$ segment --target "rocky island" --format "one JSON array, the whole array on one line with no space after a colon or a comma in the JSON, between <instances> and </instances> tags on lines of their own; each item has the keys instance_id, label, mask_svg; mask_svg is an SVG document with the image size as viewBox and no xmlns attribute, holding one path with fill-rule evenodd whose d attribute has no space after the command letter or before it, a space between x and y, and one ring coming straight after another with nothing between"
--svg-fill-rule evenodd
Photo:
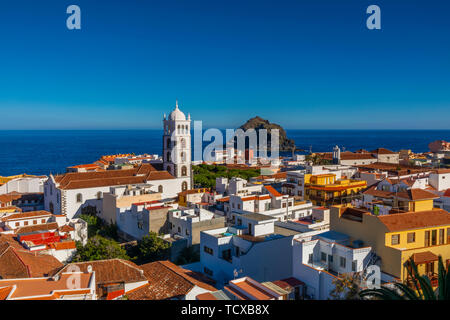
<instances>
[{"instance_id":1,"label":"rocky island","mask_svg":"<svg viewBox=\"0 0 450 320\"><path fill-rule=\"evenodd\" d=\"M296 148L294 140L287 138L286 131L279 125L274 123L270 123L269 121L262 118L258 116L256 116L246 121L248 122L239 127L243 130L255 129L258 133L260 129L266 129L268 133L268 148L270 148L271 136L271 129L279 129L279 151L291 151Z\"/></svg>"}]
</instances>

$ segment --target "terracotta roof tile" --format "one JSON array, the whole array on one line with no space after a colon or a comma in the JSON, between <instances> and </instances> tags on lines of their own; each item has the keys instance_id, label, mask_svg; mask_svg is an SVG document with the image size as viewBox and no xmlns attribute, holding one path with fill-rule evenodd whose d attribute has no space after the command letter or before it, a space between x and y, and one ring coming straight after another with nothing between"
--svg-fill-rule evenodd
<instances>
[{"instance_id":1,"label":"terracotta roof tile","mask_svg":"<svg viewBox=\"0 0 450 320\"><path fill-rule=\"evenodd\" d=\"M65 266L56 273L66 272L70 266L76 266L83 272L87 272L88 266L91 266L96 275L96 281L97 285L101 284L118 283L124 282L127 283L146 281L146 278L140 268L140 267L132 262L121 259L111 259L107 260L100 260L84 262L72 263Z\"/></svg>"},{"instance_id":2,"label":"terracotta roof tile","mask_svg":"<svg viewBox=\"0 0 450 320\"><path fill-rule=\"evenodd\" d=\"M450 213L442 209L436 209L428 211L414 212L400 213L378 216L378 218L386 227L390 232L430 227L433 227L450 225Z\"/></svg>"},{"instance_id":3,"label":"terracotta roof tile","mask_svg":"<svg viewBox=\"0 0 450 320\"><path fill-rule=\"evenodd\" d=\"M264 187L269 193L275 197L279 197L283 195L271 186L269 184L268 186L264 186Z\"/></svg>"},{"instance_id":4,"label":"terracotta roof tile","mask_svg":"<svg viewBox=\"0 0 450 320\"><path fill-rule=\"evenodd\" d=\"M34 211L22 213L18 213L10 215L1 219L3 221L7 221L19 219L30 218L42 216L49 216L53 215L49 212L41 210L42 211Z\"/></svg>"},{"instance_id":5,"label":"terracotta roof tile","mask_svg":"<svg viewBox=\"0 0 450 320\"><path fill-rule=\"evenodd\" d=\"M9 296L11 292L14 288L13 286L8 286L0 288L0 300L6 300L8 296Z\"/></svg>"},{"instance_id":6,"label":"terracotta roof tile","mask_svg":"<svg viewBox=\"0 0 450 320\"><path fill-rule=\"evenodd\" d=\"M58 225L56 222L52 222L50 223L35 225L21 227L15 230L15 234L20 234L33 232L37 231L50 230L54 230L58 229Z\"/></svg>"},{"instance_id":7,"label":"terracotta roof tile","mask_svg":"<svg viewBox=\"0 0 450 320\"><path fill-rule=\"evenodd\" d=\"M410 189L404 192L399 192L397 193L397 197L405 199L414 200L412 201L417 200L434 199L439 198L438 196L433 193L427 191L422 189L416 188L414 189Z\"/></svg>"},{"instance_id":8,"label":"terracotta roof tile","mask_svg":"<svg viewBox=\"0 0 450 320\"><path fill-rule=\"evenodd\" d=\"M414 261L416 265L430 262L434 261L438 261L438 256L433 253L429 251L425 251L425 252L414 253L412 256Z\"/></svg>"},{"instance_id":9,"label":"terracotta roof tile","mask_svg":"<svg viewBox=\"0 0 450 320\"><path fill-rule=\"evenodd\" d=\"M40 277L46 276L62 266L62 264L54 257L50 255L35 252L31 252L22 247L11 235L0 235L0 278L8 279L9 278L17 278Z\"/></svg>"},{"instance_id":10,"label":"terracotta roof tile","mask_svg":"<svg viewBox=\"0 0 450 320\"><path fill-rule=\"evenodd\" d=\"M149 281L149 285L144 287L141 289L127 295L130 300L162 300L184 296L191 291L194 286L198 286L206 290L214 291L218 290L204 281L208 280L200 274L179 267L168 261L158 261L139 266L144 270L145 275Z\"/></svg>"},{"instance_id":11,"label":"terracotta roof tile","mask_svg":"<svg viewBox=\"0 0 450 320\"><path fill-rule=\"evenodd\" d=\"M143 164L136 168L125 170L110 170L98 172L67 173L59 176L55 176L55 180L59 185L60 188L65 190L72 189L78 189L100 187L106 186L121 185L144 183L147 181L158 180L175 179L168 171L157 171L151 164Z\"/></svg>"}]
</instances>

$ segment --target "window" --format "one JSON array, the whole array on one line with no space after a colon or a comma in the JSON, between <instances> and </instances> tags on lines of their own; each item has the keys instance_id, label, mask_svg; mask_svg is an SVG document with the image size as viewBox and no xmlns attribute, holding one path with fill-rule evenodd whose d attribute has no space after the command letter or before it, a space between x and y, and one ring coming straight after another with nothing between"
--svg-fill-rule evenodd
<instances>
[{"instance_id":1,"label":"window","mask_svg":"<svg viewBox=\"0 0 450 320\"><path fill-rule=\"evenodd\" d=\"M187 176L187 167L186 166L182 166L181 171L181 175L183 176Z\"/></svg>"},{"instance_id":2,"label":"window","mask_svg":"<svg viewBox=\"0 0 450 320\"><path fill-rule=\"evenodd\" d=\"M189 232L186 228L185 234L188 235L189 235Z\"/></svg>"},{"instance_id":3,"label":"window","mask_svg":"<svg viewBox=\"0 0 450 320\"><path fill-rule=\"evenodd\" d=\"M37 224L37 220L33 220L33 224Z\"/></svg>"},{"instance_id":4,"label":"window","mask_svg":"<svg viewBox=\"0 0 450 320\"><path fill-rule=\"evenodd\" d=\"M81 203L82 201L82 193L81 195L80 193L76 195L76 201L77 203Z\"/></svg>"},{"instance_id":5,"label":"window","mask_svg":"<svg viewBox=\"0 0 450 320\"><path fill-rule=\"evenodd\" d=\"M431 235L431 245L436 245L437 243L437 230L432 230Z\"/></svg>"},{"instance_id":6,"label":"window","mask_svg":"<svg viewBox=\"0 0 450 320\"><path fill-rule=\"evenodd\" d=\"M431 246L430 245L430 231L425 231L425 237L424 241L425 243L425 247Z\"/></svg>"},{"instance_id":7,"label":"window","mask_svg":"<svg viewBox=\"0 0 450 320\"><path fill-rule=\"evenodd\" d=\"M213 255L213 249L210 248L206 246L204 246L204 252L209 253L207 254Z\"/></svg>"},{"instance_id":8,"label":"window","mask_svg":"<svg viewBox=\"0 0 450 320\"><path fill-rule=\"evenodd\" d=\"M328 259L329 263L333 263L333 255L328 255Z\"/></svg>"},{"instance_id":9,"label":"window","mask_svg":"<svg viewBox=\"0 0 450 320\"><path fill-rule=\"evenodd\" d=\"M353 260L352 263L352 271L355 272L357 271L357 260Z\"/></svg>"},{"instance_id":10,"label":"window","mask_svg":"<svg viewBox=\"0 0 450 320\"><path fill-rule=\"evenodd\" d=\"M450 228L447 228L447 244L450 244Z\"/></svg>"},{"instance_id":11,"label":"window","mask_svg":"<svg viewBox=\"0 0 450 320\"><path fill-rule=\"evenodd\" d=\"M182 183L182 191L186 191L188 188L187 182L185 181L183 182Z\"/></svg>"},{"instance_id":12,"label":"window","mask_svg":"<svg viewBox=\"0 0 450 320\"><path fill-rule=\"evenodd\" d=\"M439 245L444 244L444 237L445 229L440 229L439 232L439 244L441 244Z\"/></svg>"},{"instance_id":13,"label":"window","mask_svg":"<svg viewBox=\"0 0 450 320\"><path fill-rule=\"evenodd\" d=\"M17 222L15 224L16 227L20 226L20 224L21 223Z\"/></svg>"},{"instance_id":14,"label":"window","mask_svg":"<svg viewBox=\"0 0 450 320\"><path fill-rule=\"evenodd\" d=\"M100 200L102 199L102 192L98 191L100 192L97 192L97 199Z\"/></svg>"},{"instance_id":15,"label":"window","mask_svg":"<svg viewBox=\"0 0 450 320\"><path fill-rule=\"evenodd\" d=\"M326 262L327 260L327 254L325 252L321 252L321 261Z\"/></svg>"},{"instance_id":16,"label":"window","mask_svg":"<svg viewBox=\"0 0 450 320\"><path fill-rule=\"evenodd\" d=\"M344 257L340 257L340 266L341 268L345 268L346 266L346 258Z\"/></svg>"},{"instance_id":17,"label":"window","mask_svg":"<svg viewBox=\"0 0 450 320\"><path fill-rule=\"evenodd\" d=\"M179 226L178 229L177 229L179 233L181 232L181 228Z\"/></svg>"},{"instance_id":18,"label":"window","mask_svg":"<svg viewBox=\"0 0 450 320\"><path fill-rule=\"evenodd\" d=\"M239 204L237 205L238 209L241 209L241 205Z\"/></svg>"},{"instance_id":19,"label":"window","mask_svg":"<svg viewBox=\"0 0 450 320\"><path fill-rule=\"evenodd\" d=\"M213 271L206 267L204 267L204 273L211 276L213 275Z\"/></svg>"},{"instance_id":20,"label":"window","mask_svg":"<svg viewBox=\"0 0 450 320\"><path fill-rule=\"evenodd\" d=\"M161 185L158 186L158 191L159 193L163 193L163 186Z\"/></svg>"},{"instance_id":21,"label":"window","mask_svg":"<svg viewBox=\"0 0 450 320\"><path fill-rule=\"evenodd\" d=\"M28 225L28 221L24 221L24 225L27 226Z\"/></svg>"},{"instance_id":22,"label":"window","mask_svg":"<svg viewBox=\"0 0 450 320\"><path fill-rule=\"evenodd\" d=\"M394 245L398 245L400 242L400 235L398 234L394 234L396 235L392 235L391 238L391 244Z\"/></svg>"},{"instance_id":23,"label":"window","mask_svg":"<svg viewBox=\"0 0 450 320\"><path fill-rule=\"evenodd\" d=\"M46 220L44 218L43 220L42 218L41 223L44 224Z\"/></svg>"},{"instance_id":24,"label":"window","mask_svg":"<svg viewBox=\"0 0 450 320\"><path fill-rule=\"evenodd\" d=\"M283 203L282 206L284 208L286 208L286 203Z\"/></svg>"},{"instance_id":25,"label":"window","mask_svg":"<svg viewBox=\"0 0 450 320\"><path fill-rule=\"evenodd\" d=\"M308 263L312 264L313 262L313 254L309 254L308 259Z\"/></svg>"},{"instance_id":26,"label":"window","mask_svg":"<svg viewBox=\"0 0 450 320\"><path fill-rule=\"evenodd\" d=\"M408 233L407 236L407 243L414 243L415 241L415 232L411 232L413 233Z\"/></svg>"}]
</instances>

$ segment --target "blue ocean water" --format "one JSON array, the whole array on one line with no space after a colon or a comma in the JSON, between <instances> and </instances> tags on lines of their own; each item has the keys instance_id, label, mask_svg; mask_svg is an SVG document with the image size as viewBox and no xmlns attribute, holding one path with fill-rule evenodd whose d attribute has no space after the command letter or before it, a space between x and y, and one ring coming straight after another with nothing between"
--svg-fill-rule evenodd
<instances>
[{"instance_id":1,"label":"blue ocean water","mask_svg":"<svg viewBox=\"0 0 450 320\"><path fill-rule=\"evenodd\" d=\"M66 167L72 165L90 163L100 158L100 155L122 153L139 153L161 154L162 148L162 130L88 130L84 131L70 130L38 130L34 131L0 131L0 175L11 175L23 173L34 174L64 173ZM313 152L331 151L334 145L338 145L346 150L354 151L362 148L368 150L383 147L393 150L410 149L416 152L428 152L428 143L437 140L443 140L450 141L450 130L286 130L289 138L294 139L298 148L307 150L311 147Z\"/></svg>"}]
</instances>

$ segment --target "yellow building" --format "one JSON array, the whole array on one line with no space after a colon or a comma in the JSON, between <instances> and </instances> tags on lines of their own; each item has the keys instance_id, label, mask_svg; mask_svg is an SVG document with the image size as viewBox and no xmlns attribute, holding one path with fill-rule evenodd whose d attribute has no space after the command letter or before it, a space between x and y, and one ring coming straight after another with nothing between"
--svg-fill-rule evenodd
<instances>
[{"instance_id":1,"label":"yellow building","mask_svg":"<svg viewBox=\"0 0 450 320\"><path fill-rule=\"evenodd\" d=\"M381 268L384 273L391 275L403 281L408 281L408 273L404 263L412 256L418 268L419 273L428 275L432 281L433 285L437 285L438 258L441 254L444 264L448 265L450 261L450 213L442 209L392 214L376 216L364 210L349 207L333 206L330 213L330 230L348 234L353 242L358 240L363 242L364 246L370 246L381 259Z\"/></svg>"},{"instance_id":2,"label":"yellow building","mask_svg":"<svg viewBox=\"0 0 450 320\"><path fill-rule=\"evenodd\" d=\"M394 195L394 206L401 210L414 212L432 210L434 206L433 204L433 200L439 198L439 196L425 190L419 189L410 189L403 192L399 192Z\"/></svg>"},{"instance_id":3,"label":"yellow building","mask_svg":"<svg viewBox=\"0 0 450 320\"><path fill-rule=\"evenodd\" d=\"M345 203L350 203L352 199L358 197L361 191L366 188L367 184L366 181L347 179L336 179L336 174L321 174L317 175L305 174L305 200L310 200L314 205L323 206L327 206Z\"/></svg>"}]
</instances>

